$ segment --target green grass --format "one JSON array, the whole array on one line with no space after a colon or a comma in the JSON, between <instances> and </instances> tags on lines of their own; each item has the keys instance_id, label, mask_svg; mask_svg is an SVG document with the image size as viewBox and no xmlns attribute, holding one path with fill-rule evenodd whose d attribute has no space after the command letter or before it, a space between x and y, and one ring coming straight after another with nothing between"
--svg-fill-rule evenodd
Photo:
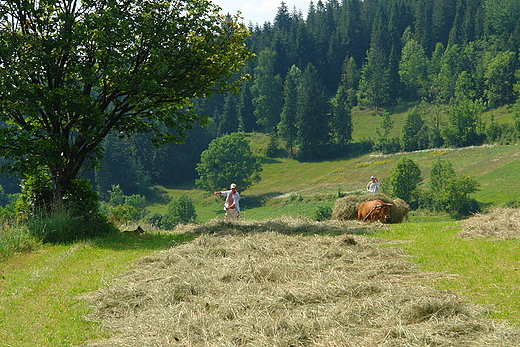
<instances>
[{"instance_id":1,"label":"green grass","mask_svg":"<svg viewBox=\"0 0 520 347\"><path fill-rule=\"evenodd\" d=\"M427 271L439 272L449 275L435 281L436 287L461 293L476 303L488 306L493 310L492 317L506 319L515 324L520 324L520 297L518 293L520 286L520 240L497 241L488 239L463 239L455 236L462 229L461 222L433 222L429 223L406 223L395 225L388 229L375 232L373 236L387 239L405 241L398 247L410 252L412 260L420 265L420 270Z\"/></svg>"},{"instance_id":2,"label":"green grass","mask_svg":"<svg viewBox=\"0 0 520 347\"><path fill-rule=\"evenodd\" d=\"M29 251L37 249L41 246L41 242L30 233L27 227L21 226L17 226L13 227L8 224L4 224L0 229L0 262L10 258L14 254L21 251Z\"/></svg>"},{"instance_id":3,"label":"green grass","mask_svg":"<svg viewBox=\"0 0 520 347\"><path fill-rule=\"evenodd\" d=\"M420 186L427 188L431 165L438 158L446 159L452 162L455 172L475 178L482 188L473 196L485 205L499 206L517 197L517 193L520 189L520 181L515 179L516 173L520 171L520 148L515 145L498 145L496 146L473 147L456 149L439 149L420 152L385 155L374 153L359 157L309 163L301 163L293 159L283 158L268 158L262 157L263 165L261 180L246 191L240 191L242 197L241 206L246 215L254 215L258 213L262 216L268 214L261 211L270 209L264 203L275 197L290 194L300 195L305 199L317 196L332 196L339 191L343 193L355 193L363 190L371 175L375 174L384 182L399 159L405 156L417 163L422 172L423 182ZM206 222L214 218L220 218L222 213L222 205L216 197L195 187L193 183L178 188L172 187L167 189L168 195L176 197L186 193L194 202L199 222ZM165 213L166 205L155 205L147 207L150 212ZM262 143L266 141L266 135L255 134L250 137ZM258 146L253 142L252 147Z\"/></svg>"},{"instance_id":4,"label":"green grass","mask_svg":"<svg viewBox=\"0 0 520 347\"><path fill-rule=\"evenodd\" d=\"M81 296L101 287L117 274L129 269L130 265L137 259L158 250L164 249L187 240L186 236L172 234L130 235L123 234L116 236L75 243L71 245L46 245L36 252L18 254L3 262L0 274L0 346L66 346L75 345L87 340L101 337L105 334L97 323L87 321L84 316L91 311Z\"/></svg>"},{"instance_id":5,"label":"green grass","mask_svg":"<svg viewBox=\"0 0 520 347\"><path fill-rule=\"evenodd\" d=\"M68 346L104 336L105 332L95 323L87 321L84 316L91 311L81 296L103 286L117 274L127 270L136 259L187 240L185 237L169 233L156 233L145 235L123 235L64 245L40 245L29 242L24 252L13 255L11 251L5 255L0 270L0 345L11 346ZM363 189L370 176L374 173L384 180L401 157L406 156L417 162L427 185L431 164L437 158L445 158L451 161L456 172L473 177L480 183L482 189L475 196L479 202L497 206L517 197L520 186L516 176L520 169L520 150L517 145L456 149L443 149L413 153L389 155L372 154L359 157L312 163L300 163L291 159L262 157L263 165L262 180L242 194L243 219L259 220L287 215L313 217L320 206L333 206L332 196L340 192L357 192ZM424 270L456 275L440 279L434 283L440 288L461 293L478 303L489 305L496 310L495 317L507 319L514 323L520 323L519 302L520 241L467 240L454 237L462 226L448 217L414 211L408 222L377 232L371 236L404 241L401 245ZM167 189L168 195L177 197L184 193L194 201L200 223L223 216L222 203L214 196L188 184ZM262 134L249 134L253 152L262 156L268 137ZM26 242L20 233L11 244L5 244L3 249ZM164 212L167 206L157 204L147 207L152 212ZM505 109L499 121L509 121L509 113ZM366 130L375 129L367 121ZM291 201L290 194L299 197ZM363 138L363 131L355 135ZM285 198L273 199L282 194Z\"/></svg>"}]
</instances>

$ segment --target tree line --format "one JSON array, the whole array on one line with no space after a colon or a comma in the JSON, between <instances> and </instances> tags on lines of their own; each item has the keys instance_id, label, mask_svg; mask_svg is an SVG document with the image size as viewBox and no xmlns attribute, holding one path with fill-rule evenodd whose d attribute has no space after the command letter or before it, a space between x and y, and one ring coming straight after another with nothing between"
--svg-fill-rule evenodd
<instances>
[{"instance_id":1,"label":"tree line","mask_svg":"<svg viewBox=\"0 0 520 347\"><path fill-rule=\"evenodd\" d=\"M99 174L106 187L118 182L109 178L110 174L122 179L117 156L129 167L135 167L127 183L121 182L125 192L136 193L139 184L173 184L198 178L195 167L200 155L212 139L236 132L260 132L272 134L267 154L292 156L300 160L315 160L349 154L358 147L352 145L352 110L369 108L381 113L381 122L375 125L378 135L363 145L366 150L381 150L386 152L407 151L446 146L465 146L500 141L508 143L517 139L520 133L519 110L515 111L516 122L512 124L498 124L489 118L485 127L481 115L484 110L516 102L519 90L520 2L512 0L368 0L324 1L310 2L306 13L288 7L282 1L273 21L260 24L249 23L247 45L255 55L241 70L251 76L237 92L216 94L210 99L194 99L196 110L212 119L208 127L194 131L186 145L175 145L165 149L144 148L146 142L133 137L132 144L106 141L103 168ZM404 102L417 104L408 112L400 136L393 138L388 135L394 124L388 108ZM133 152L123 157L115 149L117 145Z\"/></svg>"},{"instance_id":2,"label":"tree line","mask_svg":"<svg viewBox=\"0 0 520 347\"><path fill-rule=\"evenodd\" d=\"M272 22L248 24L250 35L246 40L247 47L255 54L235 76L238 81L245 72L252 77L240 85L238 91L216 94L209 98L193 98L193 110L210 118L210 124L204 128L186 129L186 143L154 147L146 134L109 133L101 144L104 152L100 168L84 173L107 201L112 185L118 184L125 194L150 194L150 187L157 185L171 185L198 179L196 167L201 155L212 139L236 132L260 132L272 134L267 154L292 156L300 160L314 160L348 154L356 148L352 143L352 109L371 108L382 113L377 138L369 139L366 150L408 151L432 147L474 145L519 137L519 123L503 125L491 122L485 129L479 116L486 109L516 102L519 89L520 3L513 0L368 0L320 1L310 3L305 13L281 3ZM402 102L423 103L409 111L399 138L389 138L393 117L386 109ZM431 108L423 105L435 105L446 112L445 119L425 118ZM6 178L1 181L8 192L19 189L14 181Z\"/></svg>"}]
</instances>

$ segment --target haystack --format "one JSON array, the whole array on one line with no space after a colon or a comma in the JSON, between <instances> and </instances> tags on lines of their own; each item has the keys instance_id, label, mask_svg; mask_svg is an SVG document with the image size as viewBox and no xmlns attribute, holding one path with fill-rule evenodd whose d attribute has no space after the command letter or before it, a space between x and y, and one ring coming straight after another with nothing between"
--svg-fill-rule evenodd
<instances>
[{"instance_id":1,"label":"haystack","mask_svg":"<svg viewBox=\"0 0 520 347\"><path fill-rule=\"evenodd\" d=\"M390 212L390 218L388 223L398 223L402 222L404 218L408 218L409 210L409 205L403 200L399 198L392 199L385 195L380 193L371 194L355 195L350 195L336 200L332 214L331 219L344 221L347 220L353 220L357 219L357 213L359 205L365 201L376 200L380 200L386 203L391 203Z\"/></svg>"}]
</instances>

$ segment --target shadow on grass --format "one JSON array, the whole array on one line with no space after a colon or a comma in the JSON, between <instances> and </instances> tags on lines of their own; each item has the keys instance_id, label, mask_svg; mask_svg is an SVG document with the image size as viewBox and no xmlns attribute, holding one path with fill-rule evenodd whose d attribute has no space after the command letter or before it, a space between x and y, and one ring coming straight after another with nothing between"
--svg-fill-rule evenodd
<instances>
[{"instance_id":1,"label":"shadow on grass","mask_svg":"<svg viewBox=\"0 0 520 347\"><path fill-rule=\"evenodd\" d=\"M97 247L123 251L128 250L142 249L155 250L161 250L168 249L177 245L193 240L197 236L192 234L180 234L164 232L147 232L142 234L124 233L115 233L108 236L97 238L91 240Z\"/></svg>"},{"instance_id":2,"label":"shadow on grass","mask_svg":"<svg viewBox=\"0 0 520 347\"><path fill-rule=\"evenodd\" d=\"M241 210L243 210L255 208L264 206L267 201L272 198L280 195L284 193L281 192L269 192L269 193L257 195L242 195L240 199L240 204Z\"/></svg>"}]
</instances>

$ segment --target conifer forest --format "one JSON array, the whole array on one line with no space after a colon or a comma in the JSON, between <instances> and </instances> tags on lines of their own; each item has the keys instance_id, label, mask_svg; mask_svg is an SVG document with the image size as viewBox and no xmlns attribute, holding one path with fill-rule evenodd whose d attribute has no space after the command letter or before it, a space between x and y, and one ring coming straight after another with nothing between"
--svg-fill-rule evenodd
<instances>
[{"instance_id":1,"label":"conifer forest","mask_svg":"<svg viewBox=\"0 0 520 347\"><path fill-rule=\"evenodd\" d=\"M247 46L254 55L241 70L251 77L234 93L218 94L209 99L192 100L197 111L211 119L208 126L191 130L185 144L169 144L164 147L153 147L144 134L119 139L114 133L105 139L102 166L94 172L87 173L102 196L117 183L127 195L139 193L154 185L173 185L197 179L196 164L212 139L235 132L257 132L270 134L271 142L267 149L267 156L283 155L306 161L345 156L361 147L365 150L408 151L445 146L461 147L518 138L520 134L520 112L515 105L520 91L520 2L516 0L321 0L310 2L305 12L290 8L282 1L274 19L264 23L245 23L251 35L247 39ZM411 105L399 137L390 138L383 125L376 138L366 139L361 146L353 142L352 114L357 110L373 110L381 115L382 123L391 126L391 108L403 104ZM481 119L483 111L511 104L516 120L507 125ZM6 176L1 183L11 193L18 185ZM425 114L442 110L442 117L434 121Z\"/></svg>"}]
</instances>

